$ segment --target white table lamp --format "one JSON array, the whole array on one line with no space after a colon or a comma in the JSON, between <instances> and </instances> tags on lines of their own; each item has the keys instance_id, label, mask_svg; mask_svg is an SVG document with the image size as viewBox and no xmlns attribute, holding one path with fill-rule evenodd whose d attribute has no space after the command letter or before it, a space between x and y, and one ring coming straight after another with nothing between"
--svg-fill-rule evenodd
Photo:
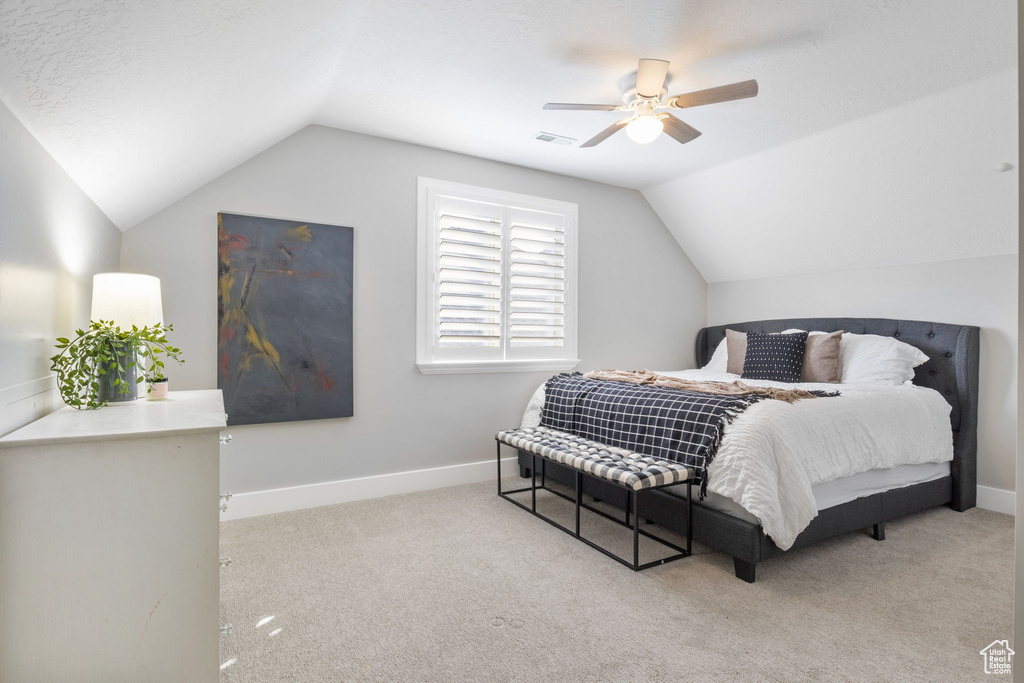
<instances>
[{"instance_id":1,"label":"white table lamp","mask_svg":"<svg viewBox=\"0 0 1024 683\"><path fill-rule=\"evenodd\" d=\"M141 328L163 322L160 280L154 276L132 273L101 273L94 275L91 316L92 321L111 321L123 330L131 331L133 325Z\"/></svg>"}]
</instances>

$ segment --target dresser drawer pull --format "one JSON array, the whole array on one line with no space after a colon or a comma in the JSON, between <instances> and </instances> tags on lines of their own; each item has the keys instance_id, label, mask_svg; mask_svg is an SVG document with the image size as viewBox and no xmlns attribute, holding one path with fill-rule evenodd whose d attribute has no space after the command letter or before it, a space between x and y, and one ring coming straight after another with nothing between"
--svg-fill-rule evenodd
<instances>
[{"instance_id":1,"label":"dresser drawer pull","mask_svg":"<svg viewBox=\"0 0 1024 683\"><path fill-rule=\"evenodd\" d=\"M228 505L226 504L222 504L218 507L220 507L220 511L223 512L227 511L228 507Z\"/></svg>"},{"instance_id":2,"label":"dresser drawer pull","mask_svg":"<svg viewBox=\"0 0 1024 683\"><path fill-rule=\"evenodd\" d=\"M221 567L226 567L230 565L233 561L230 556L226 556L220 558L219 562Z\"/></svg>"},{"instance_id":3,"label":"dresser drawer pull","mask_svg":"<svg viewBox=\"0 0 1024 683\"><path fill-rule=\"evenodd\" d=\"M232 434L227 434L220 437L220 445L230 445L232 441Z\"/></svg>"},{"instance_id":4,"label":"dresser drawer pull","mask_svg":"<svg viewBox=\"0 0 1024 683\"><path fill-rule=\"evenodd\" d=\"M220 627L220 631L221 635L231 635L234 626L230 623Z\"/></svg>"},{"instance_id":5,"label":"dresser drawer pull","mask_svg":"<svg viewBox=\"0 0 1024 683\"><path fill-rule=\"evenodd\" d=\"M229 491L224 493L220 494L220 498L224 500L225 502L229 501L232 497L233 494Z\"/></svg>"}]
</instances>

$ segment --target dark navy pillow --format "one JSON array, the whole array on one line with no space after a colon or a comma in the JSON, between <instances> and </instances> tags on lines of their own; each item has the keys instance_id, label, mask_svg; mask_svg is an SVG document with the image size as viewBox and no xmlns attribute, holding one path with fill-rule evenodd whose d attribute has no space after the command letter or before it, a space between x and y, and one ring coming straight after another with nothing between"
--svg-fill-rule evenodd
<instances>
[{"instance_id":1,"label":"dark navy pillow","mask_svg":"<svg viewBox=\"0 0 1024 683\"><path fill-rule=\"evenodd\" d=\"M755 332L748 332L746 353L741 378L785 382L800 382L808 332L802 332L787 334L771 334Z\"/></svg>"}]
</instances>

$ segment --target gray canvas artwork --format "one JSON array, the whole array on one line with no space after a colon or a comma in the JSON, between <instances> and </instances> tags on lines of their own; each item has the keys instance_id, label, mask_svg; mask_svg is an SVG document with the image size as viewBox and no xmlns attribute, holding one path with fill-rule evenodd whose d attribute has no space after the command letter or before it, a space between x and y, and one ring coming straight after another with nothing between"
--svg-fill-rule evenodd
<instances>
[{"instance_id":1,"label":"gray canvas artwork","mask_svg":"<svg viewBox=\"0 0 1024 683\"><path fill-rule=\"evenodd\" d=\"M222 213L218 214L219 239L218 308L218 387L223 390L229 425L233 425L349 417L353 415L352 322L353 228L349 227Z\"/></svg>"}]
</instances>

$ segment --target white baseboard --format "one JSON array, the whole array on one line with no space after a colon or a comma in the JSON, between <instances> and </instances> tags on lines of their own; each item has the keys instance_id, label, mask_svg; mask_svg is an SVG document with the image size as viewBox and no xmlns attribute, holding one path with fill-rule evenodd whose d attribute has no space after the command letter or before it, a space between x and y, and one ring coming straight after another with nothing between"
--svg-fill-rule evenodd
<instances>
[{"instance_id":1,"label":"white baseboard","mask_svg":"<svg viewBox=\"0 0 1024 683\"><path fill-rule=\"evenodd\" d=\"M1010 491L989 487L981 486L977 486L977 507L1011 515L1015 515L1015 503L1016 495L1014 491Z\"/></svg>"},{"instance_id":2,"label":"white baseboard","mask_svg":"<svg viewBox=\"0 0 1024 683\"><path fill-rule=\"evenodd\" d=\"M221 520L225 521L309 508L490 480L494 480L496 472L495 459L471 463L306 485L232 495L227 510L221 514ZM502 458L502 476L512 476L517 472L517 457Z\"/></svg>"},{"instance_id":3,"label":"white baseboard","mask_svg":"<svg viewBox=\"0 0 1024 683\"><path fill-rule=\"evenodd\" d=\"M234 494L228 504L228 508L221 516L222 521L232 520L399 494L489 480L495 477L495 461L487 460L472 463L358 478L246 493ZM977 486L977 505L981 508L1011 515L1015 515L1015 492L996 488ZM516 457L502 458L502 476L513 476L517 471Z\"/></svg>"}]
</instances>

